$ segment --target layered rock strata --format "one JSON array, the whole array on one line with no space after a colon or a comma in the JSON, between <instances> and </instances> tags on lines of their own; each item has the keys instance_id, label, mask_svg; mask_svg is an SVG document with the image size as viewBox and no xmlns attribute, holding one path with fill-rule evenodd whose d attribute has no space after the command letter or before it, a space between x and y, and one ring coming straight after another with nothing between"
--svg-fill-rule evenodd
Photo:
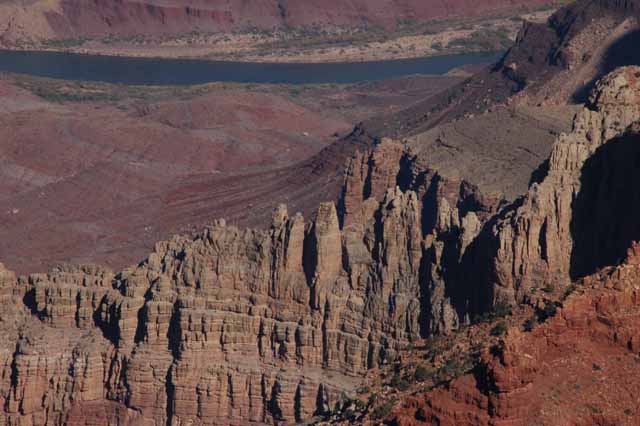
<instances>
[{"instance_id":1,"label":"layered rock strata","mask_svg":"<svg viewBox=\"0 0 640 426\"><path fill-rule=\"evenodd\" d=\"M576 292L563 302L556 315L530 332L523 332L516 328L509 329L507 336L492 350L484 353L475 375L466 375L439 389L409 399L395 411L393 424L411 426L436 424L446 426L530 425L533 418L541 426L564 424L581 426L594 425L635 425L640 414L637 398L640 383L637 379L638 345L640 333L640 274L637 244L633 244L626 261L618 267L605 269L580 281Z\"/></svg>"},{"instance_id":2,"label":"layered rock strata","mask_svg":"<svg viewBox=\"0 0 640 426\"><path fill-rule=\"evenodd\" d=\"M418 270L420 266L422 236L416 194L390 190L381 204L370 204L366 223L341 231L335 207L331 203L320 205L315 220L306 226L301 215L289 216L284 206L276 210L269 232L239 230L220 221L194 238L180 237L159 244L144 263L117 274L94 266L60 268L47 275L34 275L17 280L9 273L3 273L3 289L7 287L7 296L24 303L20 318L11 318L7 325L16 328L15 336L5 340L2 402L4 421L10 425L18 421L47 425L74 424L82 418L85 407L99 411L98 424L143 419L148 424L230 424L295 422L330 410L345 391L353 390L362 374L395 356L398 346L419 336ZM39 317L35 324L29 314Z\"/></svg>"},{"instance_id":3,"label":"layered rock strata","mask_svg":"<svg viewBox=\"0 0 640 426\"><path fill-rule=\"evenodd\" d=\"M424 156L415 154L412 147L385 139L351 157L340 202L321 204L310 222L280 206L275 211L268 231L240 230L220 220L195 236L180 236L157 244L146 261L118 273L96 266L60 267L50 273L19 277L0 267L0 299L5 307L0 316L0 407L0 424L56 425L85 423L89 414L95 424L201 425L234 424L291 424L327 412L371 370L393 359L402 346L421 337L450 332L500 302L512 304L526 302L531 289L552 284L559 286L615 262L596 247L628 247L628 238L636 239L632 221L619 221L611 228L601 207L612 201L618 207L625 178L635 173L637 128L632 126L640 117L640 67L619 69L598 84L587 107L576 116L572 132L559 136L546 167L538 171L526 196L512 203L500 194L486 193L470 182L429 168ZM529 418L530 411L511 412L503 394L520 391L493 360L485 363L493 381L489 391L479 388L469 397L489 410L467 424L482 425L482 419L498 413L500 419ZM628 347L636 347L635 331L617 328L612 333ZM625 293L617 304L633 311L636 295ZM614 270L618 281L636 281L621 279L624 268ZM594 319L604 316L596 301ZM611 171L611 160L622 160L616 170ZM524 347L514 342L513 358ZM441 416L434 410L421 416ZM601 225L588 225L594 216ZM511 365L506 357L499 365Z\"/></svg>"},{"instance_id":4,"label":"layered rock strata","mask_svg":"<svg viewBox=\"0 0 640 426\"><path fill-rule=\"evenodd\" d=\"M553 3L548 0L487 0L480 1L457 0L446 3L439 1L405 0L380 0L370 1L356 0L304 1L258 0L248 3L243 1L201 0L96 0L89 2L82 0L32 0L27 8L22 1L8 0L0 3L0 43L15 44L44 39L73 39L87 37L103 37L109 35L115 38L141 34L151 36L172 34L176 35L197 32L226 32L248 30L259 28L268 30L316 26L345 28L364 27L373 25L394 28L403 20L429 20L494 14L513 10L519 6L542 7Z\"/></svg>"},{"instance_id":5,"label":"layered rock strata","mask_svg":"<svg viewBox=\"0 0 640 426\"><path fill-rule=\"evenodd\" d=\"M522 301L532 287L553 284L565 285L573 278L593 271L593 261L585 257L583 244L588 244L587 234L596 230L601 224L595 223L589 224L582 218L586 211L606 202L608 197L602 196L597 200L590 199L583 202L586 193L594 188L583 188L584 182L593 183L589 178L590 168L584 166L590 158L602 151L626 131L630 125L640 119L640 67L624 67L610 74L598 83L587 107L575 117L573 131L561 136L554 146L548 165L548 172L541 182L533 184L523 199L509 211L505 213L490 231L497 240L497 251L494 256L492 276L494 282L493 301L504 300L511 303ZM609 188L603 185L600 192L621 188ZM615 211L610 213L611 220L617 220ZM620 235L611 235L611 239L624 238ZM612 164L607 164L606 168L611 169Z\"/></svg>"},{"instance_id":6,"label":"layered rock strata","mask_svg":"<svg viewBox=\"0 0 640 426\"><path fill-rule=\"evenodd\" d=\"M527 194L486 222L466 253L472 257L459 264L469 282L467 297L479 299L481 305L528 303L541 310L539 288L544 287L546 298L555 298L570 286L575 293L559 304L556 314L530 332L522 332L519 327L510 329L500 345L484 352L480 362L473 372L433 391L407 399L395 413L393 425L529 425L534 418L540 425L631 425L637 422L638 411L637 394L640 384L636 379L639 324L638 290L640 282L637 210L640 205L634 185L638 164L640 68L623 67L608 75L597 84L585 109L576 115L573 131L558 138L543 176L533 182ZM481 287L475 293L471 285Z\"/></svg>"}]
</instances>

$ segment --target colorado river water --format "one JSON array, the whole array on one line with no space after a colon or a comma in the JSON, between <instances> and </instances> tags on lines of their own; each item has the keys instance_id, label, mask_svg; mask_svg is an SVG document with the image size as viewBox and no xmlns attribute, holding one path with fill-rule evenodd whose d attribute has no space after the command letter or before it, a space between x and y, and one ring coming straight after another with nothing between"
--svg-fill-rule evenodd
<instances>
[{"instance_id":1,"label":"colorado river water","mask_svg":"<svg viewBox=\"0 0 640 426\"><path fill-rule=\"evenodd\" d=\"M344 84L375 80L381 80L419 74L441 75L461 65L490 63L499 59L501 53L475 53L439 56L413 59L347 63L254 63L181 59L157 59L118 57L49 52L29 52L0 50L0 71L10 72L57 79L95 81L133 85L186 85L216 82L301 84L338 83Z\"/></svg>"}]
</instances>

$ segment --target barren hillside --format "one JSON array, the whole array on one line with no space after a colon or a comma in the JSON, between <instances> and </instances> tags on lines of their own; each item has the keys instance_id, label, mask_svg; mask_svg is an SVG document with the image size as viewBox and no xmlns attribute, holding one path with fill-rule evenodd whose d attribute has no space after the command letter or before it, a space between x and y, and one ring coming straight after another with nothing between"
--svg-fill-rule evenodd
<instances>
[{"instance_id":1,"label":"barren hillside","mask_svg":"<svg viewBox=\"0 0 640 426\"><path fill-rule=\"evenodd\" d=\"M93 264L55 266L50 272L19 276L0 265L0 425L265 425L308 424L442 426L597 426L637 425L640 417L638 361L640 262L640 192L634 189L640 161L640 63L635 42L639 31L636 1L580 0L556 12L546 23L526 23L516 42L499 63L468 78L440 78L422 86L419 78L332 90L313 87L307 94L272 91L205 89L183 97L104 100L52 102L49 96L79 92L116 96L119 88L69 85L49 92L33 81L3 81L0 117L4 122L2 144L4 205L0 257L17 266L48 265L64 255L76 260L129 260L157 235L159 242L119 271ZM198 231L170 237L171 225L197 224ZM268 167L285 150L287 165ZM282 1L281 18L291 9ZM349 108L335 106L351 99Z\"/></svg>"},{"instance_id":2,"label":"barren hillside","mask_svg":"<svg viewBox=\"0 0 640 426\"><path fill-rule=\"evenodd\" d=\"M485 0L481 1L463 0L448 1L442 0L374 0L279 0L235 1L217 0L98 0L94 1L74 0L3 0L0 4L0 39L7 43L20 40L91 37L89 36L152 34L157 35L196 31L218 32L259 28L264 29L320 25L326 27L380 26L394 28L400 21L413 20L430 20L495 13L521 7L533 7L549 4L549 0Z\"/></svg>"}]
</instances>

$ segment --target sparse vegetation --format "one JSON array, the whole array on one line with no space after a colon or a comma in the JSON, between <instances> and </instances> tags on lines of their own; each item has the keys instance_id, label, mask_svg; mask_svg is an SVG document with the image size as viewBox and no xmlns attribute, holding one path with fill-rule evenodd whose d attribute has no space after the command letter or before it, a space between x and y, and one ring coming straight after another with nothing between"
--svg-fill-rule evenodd
<instances>
[{"instance_id":1,"label":"sparse vegetation","mask_svg":"<svg viewBox=\"0 0 640 426\"><path fill-rule=\"evenodd\" d=\"M215 83L187 86L141 86L114 84L99 82L77 81L69 81L21 75L10 74L2 77L9 79L18 86L29 91L45 100L58 103L71 102L115 102L132 101L153 102L167 99L188 100L198 96L213 92L228 91L247 91L264 93L273 92L281 93L283 89L293 97L301 96L312 90L327 88L338 91L346 85L328 84L315 84L290 86L246 83Z\"/></svg>"},{"instance_id":2,"label":"sparse vegetation","mask_svg":"<svg viewBox=\"0 0 640 426\"><path fill-rule=\"evenodd\" d=\"M542 309L538 311L538 321L541 322L545 322L547 319L552 317L556 315L557 311L557 307L555 303L556 302L547 301Z\"/></svg>"},{"instance_id":3,"label":"sparse vegetation","mask_svg":"<svg viewBox=\"0 0 640 426\"><path fill-rule=\"evenodd\" d=\"M508 327L506 323L504 322L498 322L490 331L490 335L496 337L504 335L507 331Z\"/></svg>"},{"instance_id":4,"label":"sparse vegetation","mask_svg":"<svg viewBox=\"0 0 640 426\"><path fill-rule=\"evenodd\" d=\"M550 294L550 293L554 293L556 289L556 286L552 282L548 282L542 289L543 292Z\"/></svg>"},{"instance_id":5,"label":"sparse vegetation","mask_svg":"<svg viewBox=\"0 0 640 426\"><path fill-rule=\"evenodd\" d=\"M375 420L381 420L387 417L391 412L396 402L396 399L391 399L374 408L374 409L371 413L371 418Z\"/></svg>"},{"instance_id":6,"label":"sparse vegetation","mask_svg":"<svg viewBox=\"0 0 640 426\"><path fill-rule=\"evenodd\" d=\"M401 391L405 391L409 388L411 384L407 377L402 377L399 373L395 373L390 382L390 386L397 389Z\"/></svg>"},{"instance_id":7,"label":"sparse vegetation","mask_svg":"<svg viewBox=\"0 0 640 426\"><path fill-rule=\"evenodd\" d=\"M443 381L457 378L465 373L469 370L470 366L454 358L450 358L438 372L438 377Z\"/></svg>"},{"instance_id":8,"label":"sparse vegetation","mask_svg":"<svg viewBox=\"0 0 640 426\"><path fill-rule=\"evenodd\" d=\"M603 412L603 411L600 407L590 404L586 407L588 407L591 412L591 413L596 414L602 414Z\"/></svg>"},{"instance_id":9,"label":"sparse vegetation","mask_svg":"<svg viewBox=\"0 0 640 426\"><path fill-rule=\"evenodd\" d=\"M357 393L361 395L364 394L368 394L370 392L370 388L367 386L362 386L356 390Z\"/></svg>"},{"instance_id":10,"label":"sparse vegetation","mask_svg":"<svg viewBox=\"0 0 640 426\"><path fill-rule=\"evenodd\" d=\"M374 393L370 395L367 401L367 405L370 406L374 404L378 399L378 395L375 393Z\"/></svg>"},{"instance_id":11,"label":"sparse vegetation","mask_svg":"<svg viewBox=\"0 0 640 426\"><path fill-rule=\"evenodd\" d=\"M496 29L491 29L485 28L472 32L469 36L465 37L457 38L448 43L448 48L461 49L465 51L490 51L507 49L513 42L511 32L507 29L503 27L499 27Z\"/></svg>"},{"instance_id":12,"label":"sparse vegetation","mask_svg":"<svg viewBox=\"0 0 640 426\"><path fill-rule=\"evenodd\" d=\"M532 316L525 320L525 321L523 325L524 330L528 332L532 331L536 326L538 324L538 320L536 316Z\"/></svg>"},{"instance_id":13,"label":"sparse vegetation","mask_svg":"<svg viewBox=\"0 0 640 426\"><path fill-rule=\"evenodd\" d=\"M415 371L414 376L414 377L417 382L421 382L425 381L429 379L433 376L434 372L430 369L427 368L423 366L418 366Z\"/></svg>"},{"instance_id":14,"label":"sparse vegetation","mask_svg":"<svg viewBox=\"0 0 640 426\"><path fill-rule=\"evenodd\" d=\"M123 35L114 33L94 38L80 37L40 42L27 40L16 41L16 46L28 49L41 48L53 50L65 50L123 55L131 54L132 48L137 54L148 49L148 56L183 56L230 60L299 60L311 58L329 60L359 60L366 59L418 57L426 55L500 50L509 47L524 20L532 13L547 16L553 8L527 8L520 10L513 9L511 16L501 14L477 18L455 18L437 21L424 21L417 19L399 19L393 31L371 23L352 28L319 24L273 28L248 27L227 33L202 30L150 35L133 34Z\"/></svg>"},{"instance_id":15,"label":"sparse vegetation","mask_svg":"<svg viewBox=\"0 0 640 426\"><path fill-rule=\"evenodd\" d=\"M79 38L57 39L47 40L42 42L42 46L45 48L56 49L66 49L74 47L78 47L84 45L88 40L88 38L81 37Z\"/></svg>"},{"instance_id":16,"label":"sparse vegetation","mask_svg":"<svg viewBox=\"0 0 640 426\"><path fill-rule=\"evenodd\" d=\"M498 301L493 310L485 313L476 318L476 322L492 322L498 319L501 319L506 317L512 315L512 305L504 301Z\"/></svg>"},{"instance_id":17,"label":"sparse vegetation","mask_svg":"<svg viewBox=\"0 0 640 426\"><path fill-rule=\"evenodd\" d=\"M499 301L496 305L494 309L494 314L495 318L503 318L512 315L512 305L504 301Z\"/></svg>"},{"instance_id":18,"label":"sparse vegetation","mask_svg":"<svg viewBox=\"0 0 640 426\"><path fill-rule=\"evenodd\" d=\"M566 300L570 295L576 291L577 287L575 284L571 284L565 291L563 295L562 300Z\"/></svg>"}]
</instances>

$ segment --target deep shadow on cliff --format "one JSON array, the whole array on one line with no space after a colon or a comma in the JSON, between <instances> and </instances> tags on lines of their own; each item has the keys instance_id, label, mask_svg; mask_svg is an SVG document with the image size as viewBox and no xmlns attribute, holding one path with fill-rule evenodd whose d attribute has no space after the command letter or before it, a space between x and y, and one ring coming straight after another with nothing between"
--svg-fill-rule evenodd
<instances>
[{"instance_id":1,"label":"deep shadow on cliff","mask_svg":"<svg viewBox=\"0 0 640 426\"><path fill-rule=\"evenodd\" d=\"M574 245L571 261L571 275L574 279L591 274L603 267L617 264L624 259L626 252L632 241L640 240L640 192L633 189L640 178L640 134L633 132L612 141L599 148L593 156L586 161L581 173L581 189L574 202L571 229Z\"/></svg>"}]
</instances>

